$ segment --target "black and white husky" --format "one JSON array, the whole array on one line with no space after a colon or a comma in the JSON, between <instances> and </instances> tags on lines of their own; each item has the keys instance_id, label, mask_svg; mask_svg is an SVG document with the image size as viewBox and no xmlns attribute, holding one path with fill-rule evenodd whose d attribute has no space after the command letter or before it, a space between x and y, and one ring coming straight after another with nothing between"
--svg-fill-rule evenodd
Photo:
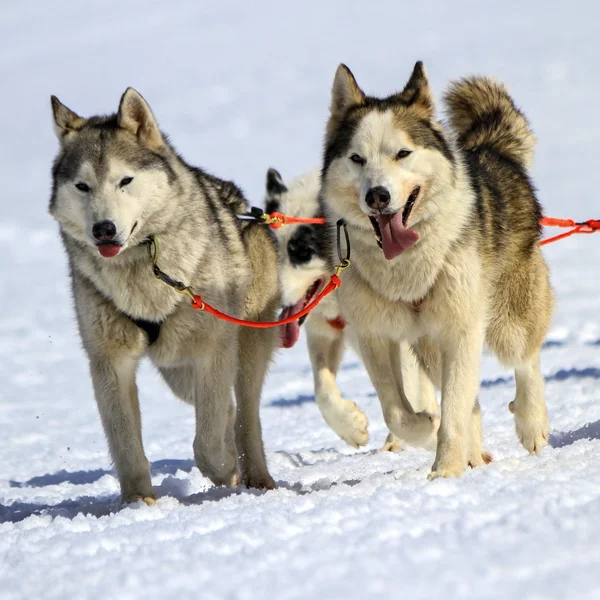
<instances>
[{"instance_id":1,"label":"black and white husky","mask_svg":"<svg viewBox=\"0 0 600 600\"><path fill-rule=\"evenodd\" d=\"M309 351L313 372L316 402L327 424L349 445L356 447L365 445L368 440L368 420L355 402L343 398L336 384L336 377L346 342L357 350L351 328L347 326L340 309L337 292L326 297L307 317L305 325ZM283 226L276 233L280 248L280 278L282 287L283 317L296 313L311 302L327 283L332 272L326 225L300 225ZM287 186L278 171L269 168L266 183L266 212L278 211L293 217L310 218L322 216L319 200L320 177L317 169L295 178ZM407 345L403 344L398 359L402 365L403 376L408 395L417 405L436 413L437 407L434 388L428 378L417 366L414 358ZM281 344L284 348L293 347L300 334L301 320L282 327ZM390 433L383 449L396 451L401 445L401 440ZM433 444L424 444L432 449Z\"/></svg>"}]
</instances>

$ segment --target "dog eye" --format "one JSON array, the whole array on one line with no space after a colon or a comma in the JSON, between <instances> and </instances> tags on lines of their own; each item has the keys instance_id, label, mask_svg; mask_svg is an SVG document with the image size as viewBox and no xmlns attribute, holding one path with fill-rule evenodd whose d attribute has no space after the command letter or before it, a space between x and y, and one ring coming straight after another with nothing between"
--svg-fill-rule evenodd
<instances>
[{"instance_id":1,"label":"dog eye","mask_svg":"<svg viewBox=\"0 0 600 600\"><path fill-rule=\"evenodd\" d=\"M366 162L366 160L357 154L355 153L350 156L350 160L355 163L360 165L364 165Z\"/></svg>"},{"instance_id":2,"label":"dog eye","mask_svg":"<svg viewBox=\"0 0 600 600\"><path fill-rule=\"evenodd\" d=\"M412 151L407 149L402 149L397 153L396 158L398 160L400 160L407 157L408 156L412 153Z\"/></svg>"},{"instance_id":3,"label":"dog eye","mask_svg":"<svg viewBox=\"0 0 600 600\"><path fill-rule=\"evenodd\" d=\"M122 179L119 185L121 186L119 187L124 187L130 184L133 179L133 177L126 177Z\"/></svg>"},{"instance_id":4,"label":"dog eye","mask_svg":"<svg viewBox=\"0 0 600 600\"><path fill-rule=\"evenodd\" d=\"M362 158L362 157L355 153L349 157L351 161L362 166L366 163L366 159Z\"/></svg>"},{"instance_id":5,"label":"dog eye","mask_svg":"<svg viewBox=\"0 0 600 600\"><path fill-rule=\"evenodd\" d=\"M89 192L90 190L89 186L86 184L82 182L80 182L75 185L75 186L77 189L83 192Z\"/></svg>"}]
</instances>

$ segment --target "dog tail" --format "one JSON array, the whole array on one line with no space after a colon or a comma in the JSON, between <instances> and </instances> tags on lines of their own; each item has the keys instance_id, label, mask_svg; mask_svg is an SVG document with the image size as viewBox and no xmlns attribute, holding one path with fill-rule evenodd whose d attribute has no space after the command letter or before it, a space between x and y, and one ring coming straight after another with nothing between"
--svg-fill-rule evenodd
<instances>
[{"instance_id":1,"label":"dog tail","mask_svg":"<svg viewBox=\"0 0 600 600\"><path fill-rule=\"evenodd\" d=\"M507 90L503 84L486 77L474 76L451 83L444 99L447 107L450 124L457 134L460 145L467 150L473 150L483 147L490 147L519 164L524 168L528 168L533 160L535 141L534 135L526 118L515 105Z\"/></svg>"}]
</instances>

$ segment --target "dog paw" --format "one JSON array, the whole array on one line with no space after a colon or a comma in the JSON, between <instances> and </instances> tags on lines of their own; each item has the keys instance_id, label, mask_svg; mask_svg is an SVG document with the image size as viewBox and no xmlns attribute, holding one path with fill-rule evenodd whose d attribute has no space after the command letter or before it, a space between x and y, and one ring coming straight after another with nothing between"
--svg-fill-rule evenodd
<instances>
[{"instance_id":1,"label":"dog paw","mask_svg":"<svg viewBox=\"0 0 600 600\"><path fill-rule=\"evenodd\" d=\"M387 452L398 453L404 450L404 446L403 441L396 436L390 432L388 435L384 444L379 450L381 452Z\"/></svg>"},{"instance_id":2,"label":"dog paw","mask_svg":"<svg viewBox=\"0 0 600 600\"><path fill-rule=\"evenodd\" d=\"M461 476L466 469L466 465L458 463L452 464L441 464L438 466L434 465L431 472L428 476L429 481L440 478L456 478Z\"/></svg>"},{"instance_id":3,"label":"dog paw","mask_svg":"<svg viewBox=\"0 0 600 600\"><path fill-rule=\"evenodd\" d=\"M441 441L437 448L436 457L431 472L428 477L429 480L440 478L458 477L466 471L468 462L466 454L461 444L457 442Z\"/></svg>"},{"instance_id":4,"label":"dog paw","mask_svg":"<svg viewBox=\"0 0 600 600\"><path fill-rule=\"evenodd\" d=\"M440 423L440 419L438 415L430 413L426 411L422 411L411 416L407 420L403 420L401 434L399 437L411 445L421 447L430 450L435 450L437 445L437 435Z\"/></svg>"},{"instance_id":5,"label":"dog paw","mask_svg":"<svg viewBox=\"0 0 600 600\"><path fill-rule=\"evenodd\" d=\"M321 403L323 416L326 422L343 441L355 448L366 445L369 437L368 430L368 422L367 418L357 405L352 400L339 399L334 403Z\"/></svg>"},{"instance_id":6,"label":"dog paw","mask_svg":"<svg viewBox=\"0 0 600 600\"><path fill-rule=\"evenodd\" d=\"M127 497L123 498L123 504L130 504L139 502L143 502L149 506L153 506L156 504L157 500L156 494L149 495L145 496L141 494L129 494Z\"/></svg>"},{"instance_id":7,"label":"dog paw","mask_svg":"<svg viewBox=\"0 0 600 600\"><path fill-rule=\"evenodd\" d=\"M271 476L267 473L260 474L258 473L249 473L242 476L242 484L246 487L252 489L266 490L270 490L277 489L277 485Z\"/></svg>"},{"instance_id":8,"label":"dog paw","mask_svg":"<svg viewBox=\"0 0 600 600\"><path fill-rule=\"evenodd\" d=\"M517 413L515 413L515 425L518 438L525 449L531 454L539 455L541 451L548 443L550 427L547 417L531 418L533 417L523 418Z\"/></svg>"},{"instance_id":9,"label":"dog paw","mask_svg":"<svg viewBox=\"0 0 600 600\"><path fill-rule=\"evenodd\" d=\"M493 462L493 456L488 452L483 450L471 455L469 459L468 466L474 468Z\"/></svg>"}]
</instances>

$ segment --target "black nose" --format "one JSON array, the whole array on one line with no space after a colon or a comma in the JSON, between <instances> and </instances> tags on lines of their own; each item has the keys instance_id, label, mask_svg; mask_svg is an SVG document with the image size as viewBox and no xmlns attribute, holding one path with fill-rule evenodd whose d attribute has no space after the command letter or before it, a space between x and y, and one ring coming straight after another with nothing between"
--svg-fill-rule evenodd
<instances>
[{"instance_id":1,"label":"black nose","mask_svg":"<svg viewBox=\"0 0 600 600\"><path fill-rule=\"evenodd\" d=\"M102 241L106 241L111 240L115 237L116 233L116 226L112 221L106 220L94 224L92 231L93 235L97 240Z\"/></svg>"},{"instance_id":2,"label":"black nose","mask_svg":"<svg viewBox=\"0 0 600 600\"><path fill-rule=\"evenodd\" d=\"M379 186L369 189L365 198L367 205L371 208L378 210L385 208L389 203L391 198L389 192L386 187Z\"/></svg>"}]
</instances>

